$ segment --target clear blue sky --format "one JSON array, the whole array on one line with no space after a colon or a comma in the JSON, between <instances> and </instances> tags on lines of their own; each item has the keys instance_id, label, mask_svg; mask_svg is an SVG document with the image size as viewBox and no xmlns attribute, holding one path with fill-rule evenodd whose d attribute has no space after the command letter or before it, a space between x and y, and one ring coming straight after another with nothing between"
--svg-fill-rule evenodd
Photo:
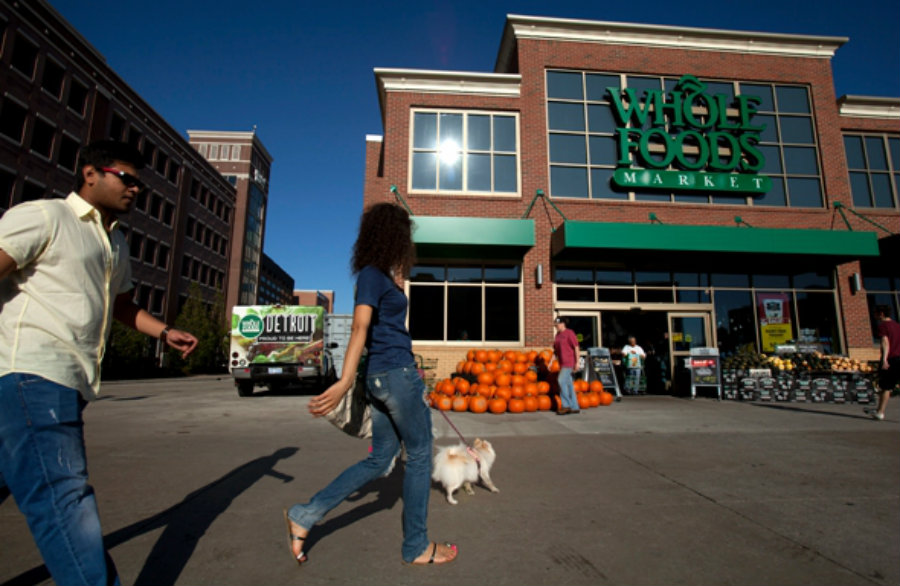
<instances>
[{"instance_id":1,"label":"clear blue sky","mask_svg":"<svg viewBox=\"0 0 900 586\"><path fill-rule=\"evenodd\" d=\"M507 14L846 37L850 39L833 58L836 94L900 97L900 3L896 0L760 0L604 2L593 0L443 0L397 1L217 0L116 0L49 0L52 5L105 56L110 66L178 131L196 130L248 131L256 124L258 135L273 156L264 250L295 279L297 288L335 290L337 312L352 311L352 284L348 262L362 204L365 134L383 134L373 73L375 67L492 71Z\"/></svg>"}]
</instances>

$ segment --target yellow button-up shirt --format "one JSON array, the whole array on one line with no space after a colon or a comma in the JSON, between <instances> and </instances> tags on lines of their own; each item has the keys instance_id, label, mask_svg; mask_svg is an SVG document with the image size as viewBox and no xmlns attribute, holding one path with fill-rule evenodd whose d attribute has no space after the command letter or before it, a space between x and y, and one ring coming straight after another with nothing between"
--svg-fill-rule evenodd
<instances>
[{"instance_id":1,"label":"yellow button-up shirt","mask_svg":"<svg viewBox=\"0 0 900 586\"><path fill-rule=\"evenodd\" d=\"M0 282L0 375L14 372L35 374L81 392L85 399L92 400L99 396L100 364L111 325L113 305L116 296L132 288L127 242L114 223L109 233L104 229L100 212L74 192L65 199L31 201L11 208L0 219L0 248L16 262L17 270Z\"/></svg>"}]
</instances>

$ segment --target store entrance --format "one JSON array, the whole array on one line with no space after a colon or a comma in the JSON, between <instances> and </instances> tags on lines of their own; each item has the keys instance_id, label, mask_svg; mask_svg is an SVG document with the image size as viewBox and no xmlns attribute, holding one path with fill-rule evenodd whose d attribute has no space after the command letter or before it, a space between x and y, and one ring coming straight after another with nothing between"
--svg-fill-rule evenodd
<instances>
[{"instance_id":1,"label":"store entrance","mask_svg":"<svg viewBox=\"0 0 900 586\"><path fill-rule=\"evenodd\" d=\"M668 312L638 309L623 311L601 311L601 345L610 349L614 364L621 361L621 350L628 342L629 337L634 336L637 345L644 350L646 357L643 362L643 369L640 392L650 394L665 394L669 392L671 379L670 342ZM624 382L624 372L618 363L617 370L620 377L620 382Z\"/></svg>"}]
</instances>

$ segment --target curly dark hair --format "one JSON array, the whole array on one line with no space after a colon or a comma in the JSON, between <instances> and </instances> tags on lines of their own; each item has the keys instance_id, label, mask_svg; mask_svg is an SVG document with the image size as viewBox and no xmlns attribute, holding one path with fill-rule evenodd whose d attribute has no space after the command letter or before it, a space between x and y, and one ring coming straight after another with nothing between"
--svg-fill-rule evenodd
<instances>
[{"instance_id":1,"label":"curly dark hair","mask_svg":"<svg viewBox=\"0 0 900 586\"><path fill-rule=\"evenodd\" d=\"M360 272L366 265L372 265L389 275L393 270L406 279L415 261L415 249L412 239L412 221L406 210L399 206L391 203L378 203L369 207L361 217L358 237L353 247L352 268L354 274Z\"/></svg>"}]
</instances>

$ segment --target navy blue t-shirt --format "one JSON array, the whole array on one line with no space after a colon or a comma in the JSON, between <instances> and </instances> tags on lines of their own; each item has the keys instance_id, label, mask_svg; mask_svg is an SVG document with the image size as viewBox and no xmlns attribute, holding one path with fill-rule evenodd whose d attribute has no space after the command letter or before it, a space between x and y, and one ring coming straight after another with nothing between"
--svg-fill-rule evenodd
<instances>
[{"instance_id":1,"label":"navy blue t-shirt","mask_svg":"<svg viewBox=\"0 0 900 586\"><path fill-rule=\"evenodd\" d=\"M366 342L367 354L367 371L371 374L383 372L412 364L414 360L410 336L405 324L408 302L406 297L390 277L376 267L366 266L358 273L355 305L367 305L374 308Z\"/></svg>"}]
</instances>

